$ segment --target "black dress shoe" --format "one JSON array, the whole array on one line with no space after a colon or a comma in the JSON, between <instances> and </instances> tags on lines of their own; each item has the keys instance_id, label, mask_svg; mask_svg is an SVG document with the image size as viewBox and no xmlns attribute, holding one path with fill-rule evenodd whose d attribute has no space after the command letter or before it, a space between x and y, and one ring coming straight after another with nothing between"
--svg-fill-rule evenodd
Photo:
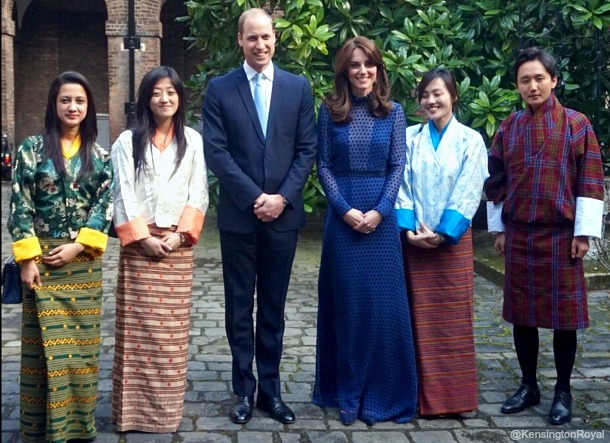
<instances>
[{"instance_id":1,"label":"black dress shoe","mask_svg":"<svg viewBox=\"0 0 610 443\"><path fill-rule=\"evenodd\" d=\"M267 399L261 399L260 396L257 403L257 407L268 414L271 418L284 424L291 424L295 422L295 416L292 410L278 397L271 398Z\"/></svg>"},{"instance_id":2,"label":"black dress shoe","mask_svg":"<svg viewBox=\"0 0 610 443\"><path fill-rule=\"evenodd\" d=\"M520 412L524 410L528 407L540 404L540 392L538 388L533 388L523 383L516 392L509 398L505 401L501 408L501 412L504 414L510 414Z\"/></svg>"},{"instance_id":3,"label":"black dress shoe","mask_svg":"<svg viewBox=\"0 0 610 443\"><path fill-rule=\"evenodd\" d=\"M555 394L549 415L549 420L551 424L556 425L561 425L566 423L571 420L571 415L572 397L570 393L565 391L557 391Z\"/></svg>"},{"instance_id":4,"label":"black dress shoe","mask_svg":"<svg viewBox=\"0 0 610 443\"><path fill-rule=\"evenodd\" d=\"M252 417L253 410L254 404L254 400L253 396L237 396L231 408L229 413L229 417L232 422L239 424L244 424L250 421Z\"/></svg>"}]
</instances>

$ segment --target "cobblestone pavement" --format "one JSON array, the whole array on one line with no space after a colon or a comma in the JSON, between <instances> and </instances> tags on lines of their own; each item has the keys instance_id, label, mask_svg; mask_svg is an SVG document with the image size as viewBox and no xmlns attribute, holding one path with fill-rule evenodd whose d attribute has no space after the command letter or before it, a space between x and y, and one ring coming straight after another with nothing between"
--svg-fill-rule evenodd
<instances>
[{"instance_id":1,"label":"cobblestone pavement","mask_svg":"<svg viewBox=\"0 0 610 443\"><path fill-rule=\"evenodd\" d=\"M246 425L234 425L227 416L231 395L230 353L224 330L223 289L218 235L212 221L208 221L201 243L196 250L189 370L184 417L178 431L173 434L117 433L111 423L111 372L113 355L115 303L113 295L118 261L118 242L112 238L104 258L104 287L101 365L97 413L98 435L95 443L158 443L181 442L204 443L376 443L417 443L545 442L610 441L610 291L594 291L589 295L591 327L579 333L578 355L573 377L574 406L572 423L559 427L549 425L546 417L552 400L555 375L550 331L542 329L539 365L542 399L541 405L512 416L499 414L500 405L518 386L520 373L513 347L510 325L500 319L502 289L479 276L475 276L475 324L477 359L479 371L480 403L478 411L466 414L458 419L413 419L409 424L379 423L370 428L360 421L347 428L338 421L338 410L320 408L310 403L315 367L317 293L316 289L320 250L320 233L302 233L293 272L286 309L285 345L281 369L283 398L295 411L298 420L292 425L281 425L255 409L254 418ZM18 442L19 404L20 305L2 305L2 443ZM10 184L2 182L2 259L9 255L11 242L6 227Z\"/></svg>"}]
</instances>

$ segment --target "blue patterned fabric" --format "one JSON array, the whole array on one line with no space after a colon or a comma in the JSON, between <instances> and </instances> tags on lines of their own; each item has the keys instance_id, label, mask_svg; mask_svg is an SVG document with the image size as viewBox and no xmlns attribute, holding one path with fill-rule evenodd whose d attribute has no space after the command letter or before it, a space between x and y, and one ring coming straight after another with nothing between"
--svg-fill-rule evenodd
<instances>
[{"instance_id":1,"label":"blue patterned fabric","mask_svg":"<svg viewBox=\"0 0 610 443\"><path fill-rule=\"evenodd\" d=\"M329 203L325 225L319 281L319 301L317 333L316 377L312 402L323 407L338 407L370 424L388 419L403 423L410 420L415 413L417 381L410 318L398 230L393 207L402 178L405 155L405 120L402 108L397 103L388 118L375 118L369 112L366 99L356 99L352 110L353 120L347 124L334 124L325 105L321 108L318 124L318 172ZM365 212L376 208L384 217L372 234L357 233L341 217L352 207Z\"/></svg>"},{"instance_id":2,"label":"blue patterned fabric","mask_svg":"<svg viewBox=\"0 0 610 443\"><path fill-rule=\"evenodd\" d=\"M457 244L470 225L473 217L480 204L483 184L488 175L487 160L487 150L480 133L460 123L457 118L453 117L443 130L444 134L435 148L433 134L436 130L433 124L409 126L406 130L406 163L403 183L398 193L396 204L397 220L401 229L415 231L423 221L431 230L448 236L448 243L453 245Z\"/></svg>"}]
</instances>

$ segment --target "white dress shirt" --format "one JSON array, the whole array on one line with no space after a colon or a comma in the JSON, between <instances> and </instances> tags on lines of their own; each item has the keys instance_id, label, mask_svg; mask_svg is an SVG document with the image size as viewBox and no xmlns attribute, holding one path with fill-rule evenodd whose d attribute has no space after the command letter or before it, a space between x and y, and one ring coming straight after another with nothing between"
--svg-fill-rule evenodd
<instances>
[{"instance_id":1,"label":"white dress shirt","mask_svg":"<svg viewBox=\"0 0 610 443\"><path fill-rule=\"evenodd\" d=\"M274 76L274 69L272 61L263 72L262 70L262 80L261 85L263 89L265 96L267 113L269 111L270 107L271 96ZM258 71L251 67L244 61L243 67L250 85L250 88L253 99L254 99L254 90L256 85L256 81L255 77Z\"/></svg>"}]
</instances>

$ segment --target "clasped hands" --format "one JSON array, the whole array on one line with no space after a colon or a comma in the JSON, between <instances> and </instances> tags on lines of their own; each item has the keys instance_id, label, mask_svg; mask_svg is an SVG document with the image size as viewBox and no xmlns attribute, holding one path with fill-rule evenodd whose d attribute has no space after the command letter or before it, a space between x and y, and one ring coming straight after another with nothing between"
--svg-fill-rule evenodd
<instances>
[{"instance_id":1,"label":"clasped hands","mask_svg":"<svg viewBox=\"0 0 610 443\"><path fill-rule=\"evenodd\" d=\"M73 259L85 249L84 245L78 242L74 242L60 245L52 249L46 256L42 256L42 261L45 265L58 268L70 263ZM23 284L30 290L35 286L42 286L42 283L39 270L37 266L34 258L30 259L24 260L20 263L20 277Z\"/></svg>"},{"instance_id":2,"label":"clasped hands","mask_svg":"<svg viewBox=\"0 0 610 443\"><path fill-rule=\"evenodd\" d=\"M443 237L439 234L433 231L428 227L426 223L420 221L419 223L420 227L414 232L409 230L406 234L407 240L411 245L426 249L430 249L437 248L443 241Z\"/></svg>"},{"instance_id":3,"label":"clasped hands","mask_svg":"<svg viewBox=\"0 0 610 443\"><path fill-rule=\"evenodd\" d=\"M263 193L254 201L254 213L258 219L264 222L271 222L278 218L282 213L285 207L283 195L279 194L269 194Z\"/></svg>"},{"instance_id":4,"label":"clasped hands","mask_svg":"<svg viewBox=\"0 0 610 443\"><path fill-rule=\"evenodd\" d=\"M181 245L181 236L177 233L170 233L161 238L150 237L140 240L139 242L147 255L156 258L162 258L167 256L175 249Z\"/></svg>"},{"instance_id":5,"label":"clasped hands","mask_svg":"<svg viewBox=\"0 0 610 443\"><path fill-rule=\"evenodd\" d=\"M371 210L365 213L357 209L352 208L343 215L342 219L356 231L363 234L369 234L375 231L376 228L382 220L381 214L376 210Z\"/></svg>"}]
</instances>

